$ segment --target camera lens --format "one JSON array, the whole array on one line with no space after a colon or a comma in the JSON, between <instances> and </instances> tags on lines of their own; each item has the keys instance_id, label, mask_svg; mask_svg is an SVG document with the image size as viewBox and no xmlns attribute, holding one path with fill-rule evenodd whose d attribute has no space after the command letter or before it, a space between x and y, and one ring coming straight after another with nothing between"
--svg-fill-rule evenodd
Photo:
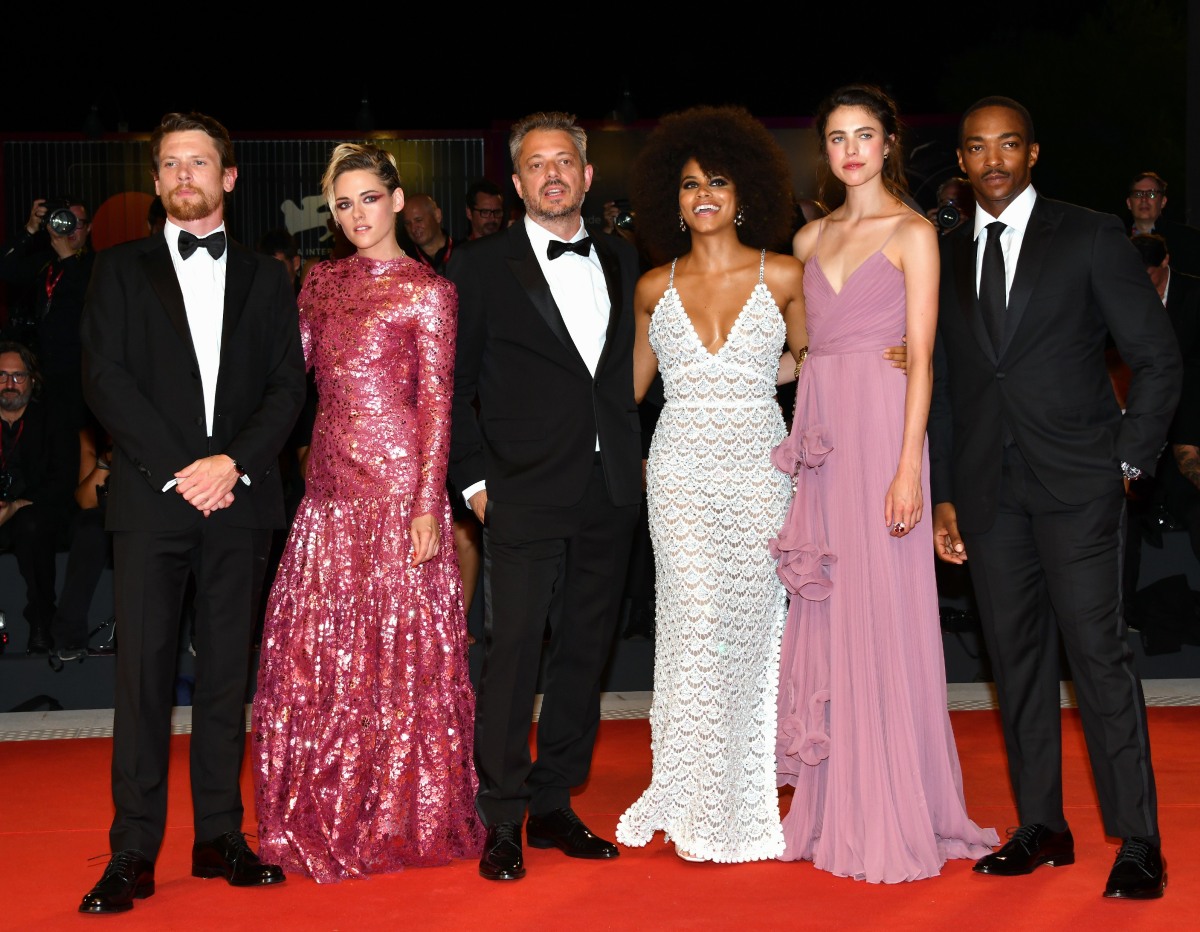
<instances>
[{"instance_id":1,"label":"camera lens","mask_svg":"<svg viewBox=\"0 0 1200 932\"><path fill-rule=\"evenodd\" d=\"M56 234L62 236L68 236L75 232L78 225L78 219L74 212L67 207L59 207L49 212L46 216L46 225Z\"/></svg>"},{"instance_id":2,"label":"camera lens","mask_svg":"<svg viewBox=\"0 0 1200 932\"><path fill-rule=\"evenodd\" d=\"M626 230L634 230L634 213L626 211L619 214L614 221L616 227Z\"/></svg>"},{"instance_id":3,"label":"camera lens","mask_svg":"<svg viewBox=\"0 0 1200 932\"><path fill-rule=\"evenodd\" d=\"M937 225L943 229L949 230L958 226L962 219L961 212L952 204L948 203L940 207L937 214Z\"/></svg>"}]
</instances>

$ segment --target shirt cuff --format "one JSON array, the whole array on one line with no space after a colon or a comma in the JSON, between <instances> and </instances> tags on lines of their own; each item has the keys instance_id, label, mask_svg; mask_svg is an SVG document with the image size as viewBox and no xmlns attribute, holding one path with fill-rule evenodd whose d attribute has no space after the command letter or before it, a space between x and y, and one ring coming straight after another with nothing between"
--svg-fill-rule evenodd
<instances>
[{"instance_id":1,"label":"shirt cuff","mask_svg":"<svg viewBox=\"0 0 1200 932\"><path fill-rule=\"evenodd\" d=\"M462 493L464 499L469 507L471 497L478 492L486 488L486 480L481 480L466 488Z\"/></svg>"}]
</instances>

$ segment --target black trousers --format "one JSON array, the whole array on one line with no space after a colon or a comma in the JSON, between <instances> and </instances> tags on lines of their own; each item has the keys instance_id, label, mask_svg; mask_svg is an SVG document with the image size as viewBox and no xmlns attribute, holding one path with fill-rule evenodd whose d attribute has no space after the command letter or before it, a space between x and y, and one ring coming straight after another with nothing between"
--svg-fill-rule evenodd
<instances>
[{"instance_id":1,"label":"black trousers","mask_svg":"<svg viewBox=\"0 0 1200 932\"><path fill-rule=\"evenodd\" d=\"M88 642L88 617L94 592L103 571L109 563L112 552L112 534L104 528L105 513L103 508L92 508L78 511L72 520L71 543L63 586L53 624L54 645L58 648L84 648Z\"/></svg>"},{"instance_id":2,"label":"black trousers","mask_svg":"<svg viewBox=\"0 0 1200 932\"><path fill-rule=\"evenodd\" d=\"M487 564L485 579L484 659L476 701L475 757L480 783L476 807L486 824L522 820L527 810L537 815L570 805L570 789L586 781L600 717L600 680L612 648L638 506L616 507L609 499L601 466L596 464L584 500L569 508L522 506L490 501L483 539ZM529 734L543 651L547 653L534 761L529 752ZM550 641L544 642L549 617Z\"/></svg>"},{"instance_id":3,"label":"black trousers","mask_svg":"<svg viewBox=\"0 0 1200 932\"><path fill-rule=\"evenodd\" d=\"M114 533L114 582L118 638L112 776L115 817L109 834L112 851L134 848L155 859L165 829L170 732L181 613L189 576L195 576L196 649L190 769L195 838L202 841L242 827L243 807L239 782L246 738L245 715L257 583L270 531L227 527L207 518L183 530L168 532L119 531Z\"/></svg>"},{"instance_id":4,"label":"black trousers","mask_svg":"<svg viewBox=\"0 0 1200 932\"><path fill-rule=\"evenodd\" d=\"M1119 473L1109 494L1081 505L1067 505L1054 498L1037 479L1015 445L1006 448L996 524L984 534L963 534L985 641L993 666L1009 762L1009 771L1021 823L1065 824L1062 795L1059 635L1066 650L1105 827L1109 836L1158 838L1157 805L1143 693L1126 637L1122 587L1125 500Z\"/></svg>"},{"instance_id":5,"label":"black trousers","mask_svg":"<svg viewBox=\"0 0 1200 932\"><path fill-rule=\"evenodd\" d=\"M49 637L55 610L56 578L56 554L59 536L66 519L55 511L34 503L19 509L0 529L0 550L12 552L16 558L19 571L26 585L26 601L24 615L29 624L31 633L37 631L44 637Z\"/></svg>"}]
</instances>

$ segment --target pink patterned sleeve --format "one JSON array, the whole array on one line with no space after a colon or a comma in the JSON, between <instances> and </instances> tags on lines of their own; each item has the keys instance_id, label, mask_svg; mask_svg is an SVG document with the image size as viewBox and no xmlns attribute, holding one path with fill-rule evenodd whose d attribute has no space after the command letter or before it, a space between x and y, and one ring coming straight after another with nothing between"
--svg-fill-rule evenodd
<instances>
[{"instance_id":1,"label":"pink patterned sleeve","mask_svg":"<svg viewBox=\"0 0 1200 932\"><path fill-rule=\"evenodd\" d=\"M312 269L306 278L297 299L299 314L299 324L302 348L306 370L313 367L312 353L312 315L316 301L316 292L319 287L319 282L322 277L320 265Z\"/></svg>"},{"instance_id":2,"label":"pink patterned sleeve","mask_svg":"<svg viewBox=\"0 0 1200 932\"><path fill-rule=\"evenodd\" d=\"M440 516L440 504L445 495L448 463L457 323L457 293L454 285L446 279L430 276L424 300L414 303L417 344L417 412L419 443L422 456L421 472L412 512L414 516L429 513Z\"/></svg>"}]
</instances>

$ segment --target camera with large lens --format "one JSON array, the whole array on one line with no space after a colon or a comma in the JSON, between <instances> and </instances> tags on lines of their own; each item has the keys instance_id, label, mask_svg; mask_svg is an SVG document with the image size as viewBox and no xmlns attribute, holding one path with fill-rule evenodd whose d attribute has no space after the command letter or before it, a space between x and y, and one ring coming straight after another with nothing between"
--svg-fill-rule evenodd
<instances>
[{"instance_id":1,"label":"camera with large lens","mask_svg":"<svg viewBox=\"0 0 1200 932\"><path fill-rule=\"evenodd\" d=\"M634 229L635 215L631 208L631 202L627 199L616 199L614 203L620 211L614 221L615 226L620 229L631 231Z\"/></svg>"},{"instance_id":2,"label":"camera with large lens","mask_svg":"<svg viewBox=\"0 0 1200 932\"><path fill-rule=\"evenodd\" d=\"M13 475L5 468L0 474L0 502L7 502L13 500L12 488L14 480Z\"/></svg>"},{"instance_id":3,"label":"camera with large lens","mask_svg":"<svg viewBox=\"0 0 1200 932\"><path fill-rule=\"evenodd\" d=\"M43 227L60 236L69 236L74 233L79 223L79 219L72 209L70 200L66 198L54 198L45 200L46 212L42 220Z\"/></svg>"},{"instance_id":4,"label":"camera with large lens","mask_svg":"<svg viewBox=\"0 0 1200 932\"><path fill-rule=\"evenodd\" d=\"M936 218L937 225L944 230L950 230L956 228L962 221L962 215L959 209L951 201L939 206Z\"/></svg>"}]
</instances>

